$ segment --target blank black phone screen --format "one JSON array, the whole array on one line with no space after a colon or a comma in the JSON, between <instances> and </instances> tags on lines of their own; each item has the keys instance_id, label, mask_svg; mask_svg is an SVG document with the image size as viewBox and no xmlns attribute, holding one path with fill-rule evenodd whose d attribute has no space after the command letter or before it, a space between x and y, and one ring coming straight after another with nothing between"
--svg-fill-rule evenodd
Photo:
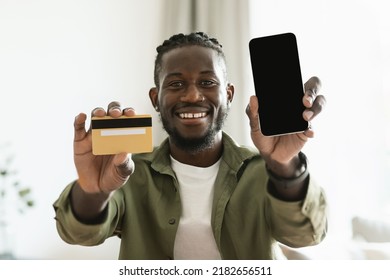
<instances>
[{"instance_id":1,"label":"blank black phone screen","mask_svg":"<svg viewBox=\"0 0 390 280\"><path fill-rule=\"evenodd\" d=\"M259 115L261 130L264 135L271 136L295 133L305 131L308 126L308 122L304 120L302 114L305 109L302 100L304 92L296 37L293 33L284 33L251 39L249 46L254 83L255 91L259 104Z\"/></svg>"}]
</instances>

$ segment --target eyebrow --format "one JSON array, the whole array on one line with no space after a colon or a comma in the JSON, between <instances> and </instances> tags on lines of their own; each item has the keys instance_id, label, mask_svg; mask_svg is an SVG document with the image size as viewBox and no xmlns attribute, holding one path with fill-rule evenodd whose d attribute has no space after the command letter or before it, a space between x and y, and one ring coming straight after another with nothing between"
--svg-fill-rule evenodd
<instances>
[{"instance_id":1,"label":"eyebrow","mask_svg":"<svg viewBox=\"0 0 390 280\"><path fill-rule=\"evenodd\" d=\"M182 76L182 73L178 72L174 72L172 73L168 73L165 78L165 79L170 77L181 76Z\"/></svg>"},{"instance_id":2,"label":"eyebrow","mask_svg":"<svg viewBox=\"0 0 390 280\"><path fill-rule=\"evenodd\" d=\"M181 76L184 75L180 72L171 72L173 73L168 73L165 78L173 77L177 76ZM204 75L205 74L211 74L215 76L217 76L215 72L216 71L210 70L203 70L205 71L201 71L200 74Z\"/></svg>"}]
</instances>

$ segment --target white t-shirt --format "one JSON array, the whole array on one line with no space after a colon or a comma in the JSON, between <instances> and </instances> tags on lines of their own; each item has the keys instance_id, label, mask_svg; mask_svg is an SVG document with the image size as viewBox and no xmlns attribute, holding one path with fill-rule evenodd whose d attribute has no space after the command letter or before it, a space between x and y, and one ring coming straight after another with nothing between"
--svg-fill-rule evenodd
<instances>
[{"instance_id":1,"label":"white t-shirt","mask_svg":"<svg viewBox=\"0 0 390 280\"><path fill-rule=\"evenodd\" d=\"M179 189L182 205L182 212L175 240L174 249L174 259L181 260L195 259L202 260L208 260L221 259L220 254L215 241L211 226L211 217L214 188L214 183L219 169L220 161L209 167L204 168L183 164L179 162L171 157L172 167L176 174L179 184Z\"/></svg>"}]
</instances>

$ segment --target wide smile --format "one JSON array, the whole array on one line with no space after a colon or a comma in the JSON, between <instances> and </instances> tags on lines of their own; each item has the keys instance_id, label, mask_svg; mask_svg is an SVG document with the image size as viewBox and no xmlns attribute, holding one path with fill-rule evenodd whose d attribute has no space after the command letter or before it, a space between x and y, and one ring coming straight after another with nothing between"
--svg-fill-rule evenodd
<instances>
[{"instance_id":1,"label":"wide smile","mask_svg":"<svg viewBox=\"0 0 390 280\"><path fill-rule=\"evenodd\" d=\"M178 113L178 116L182 119L196 119L203 118L207 116L207 113L205 112L189 113L190 112L186 113L188 112L184 113Z\"/></svg>"},{"instance_id":2,"label":"wide smile","mask_svg":"<svg viewBox=\"0 0 390 280\"><path fill-rule=\"evenodd\" d=\"M202 126L209 122L208 118L209 116L209 112L204 108L191 108L187 107L189 108L184 108L178 109L175 113L176 116L180 123L185 126L195 126L202 125Z\"/></svg>"}]
</instances>

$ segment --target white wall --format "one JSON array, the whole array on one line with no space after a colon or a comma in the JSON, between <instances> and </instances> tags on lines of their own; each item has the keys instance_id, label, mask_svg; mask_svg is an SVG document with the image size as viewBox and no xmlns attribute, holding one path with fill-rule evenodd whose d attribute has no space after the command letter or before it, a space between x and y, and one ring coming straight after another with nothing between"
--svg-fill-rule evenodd
<instances>
[{"instance_id":1,"label":"white wall","mask_svg":"<svg viewBox=\"0 0 390 280\"><path fill-rule=\"evenodd\" d=\"M140 113L153 113L153 109L149 102L148 91L153 84L153 68L155 48L162 40L159 35L160 28L158 11L161 1L155 0L142 1L110 0L69 0L65 1L41 0L18 0L12 1L0 0L0 115L1 129L0 146L9 141L13 142L9 148L0 150L3 155L9 153L16 154L15 165L19 172L20 181L31 186L37 205L25 215L17 216L16 239L16 255L21 258L43 259L84 258L118 258L118 238L107 241L107 244L96 248L90 248L66 245L57 235L52 204L62 190L76 175L72 158L73 118L80 112L90 113L93 108L99 106L106 107L110 101L117 100L128 106L133 106Z\"/></svg>"}]
</instances>

